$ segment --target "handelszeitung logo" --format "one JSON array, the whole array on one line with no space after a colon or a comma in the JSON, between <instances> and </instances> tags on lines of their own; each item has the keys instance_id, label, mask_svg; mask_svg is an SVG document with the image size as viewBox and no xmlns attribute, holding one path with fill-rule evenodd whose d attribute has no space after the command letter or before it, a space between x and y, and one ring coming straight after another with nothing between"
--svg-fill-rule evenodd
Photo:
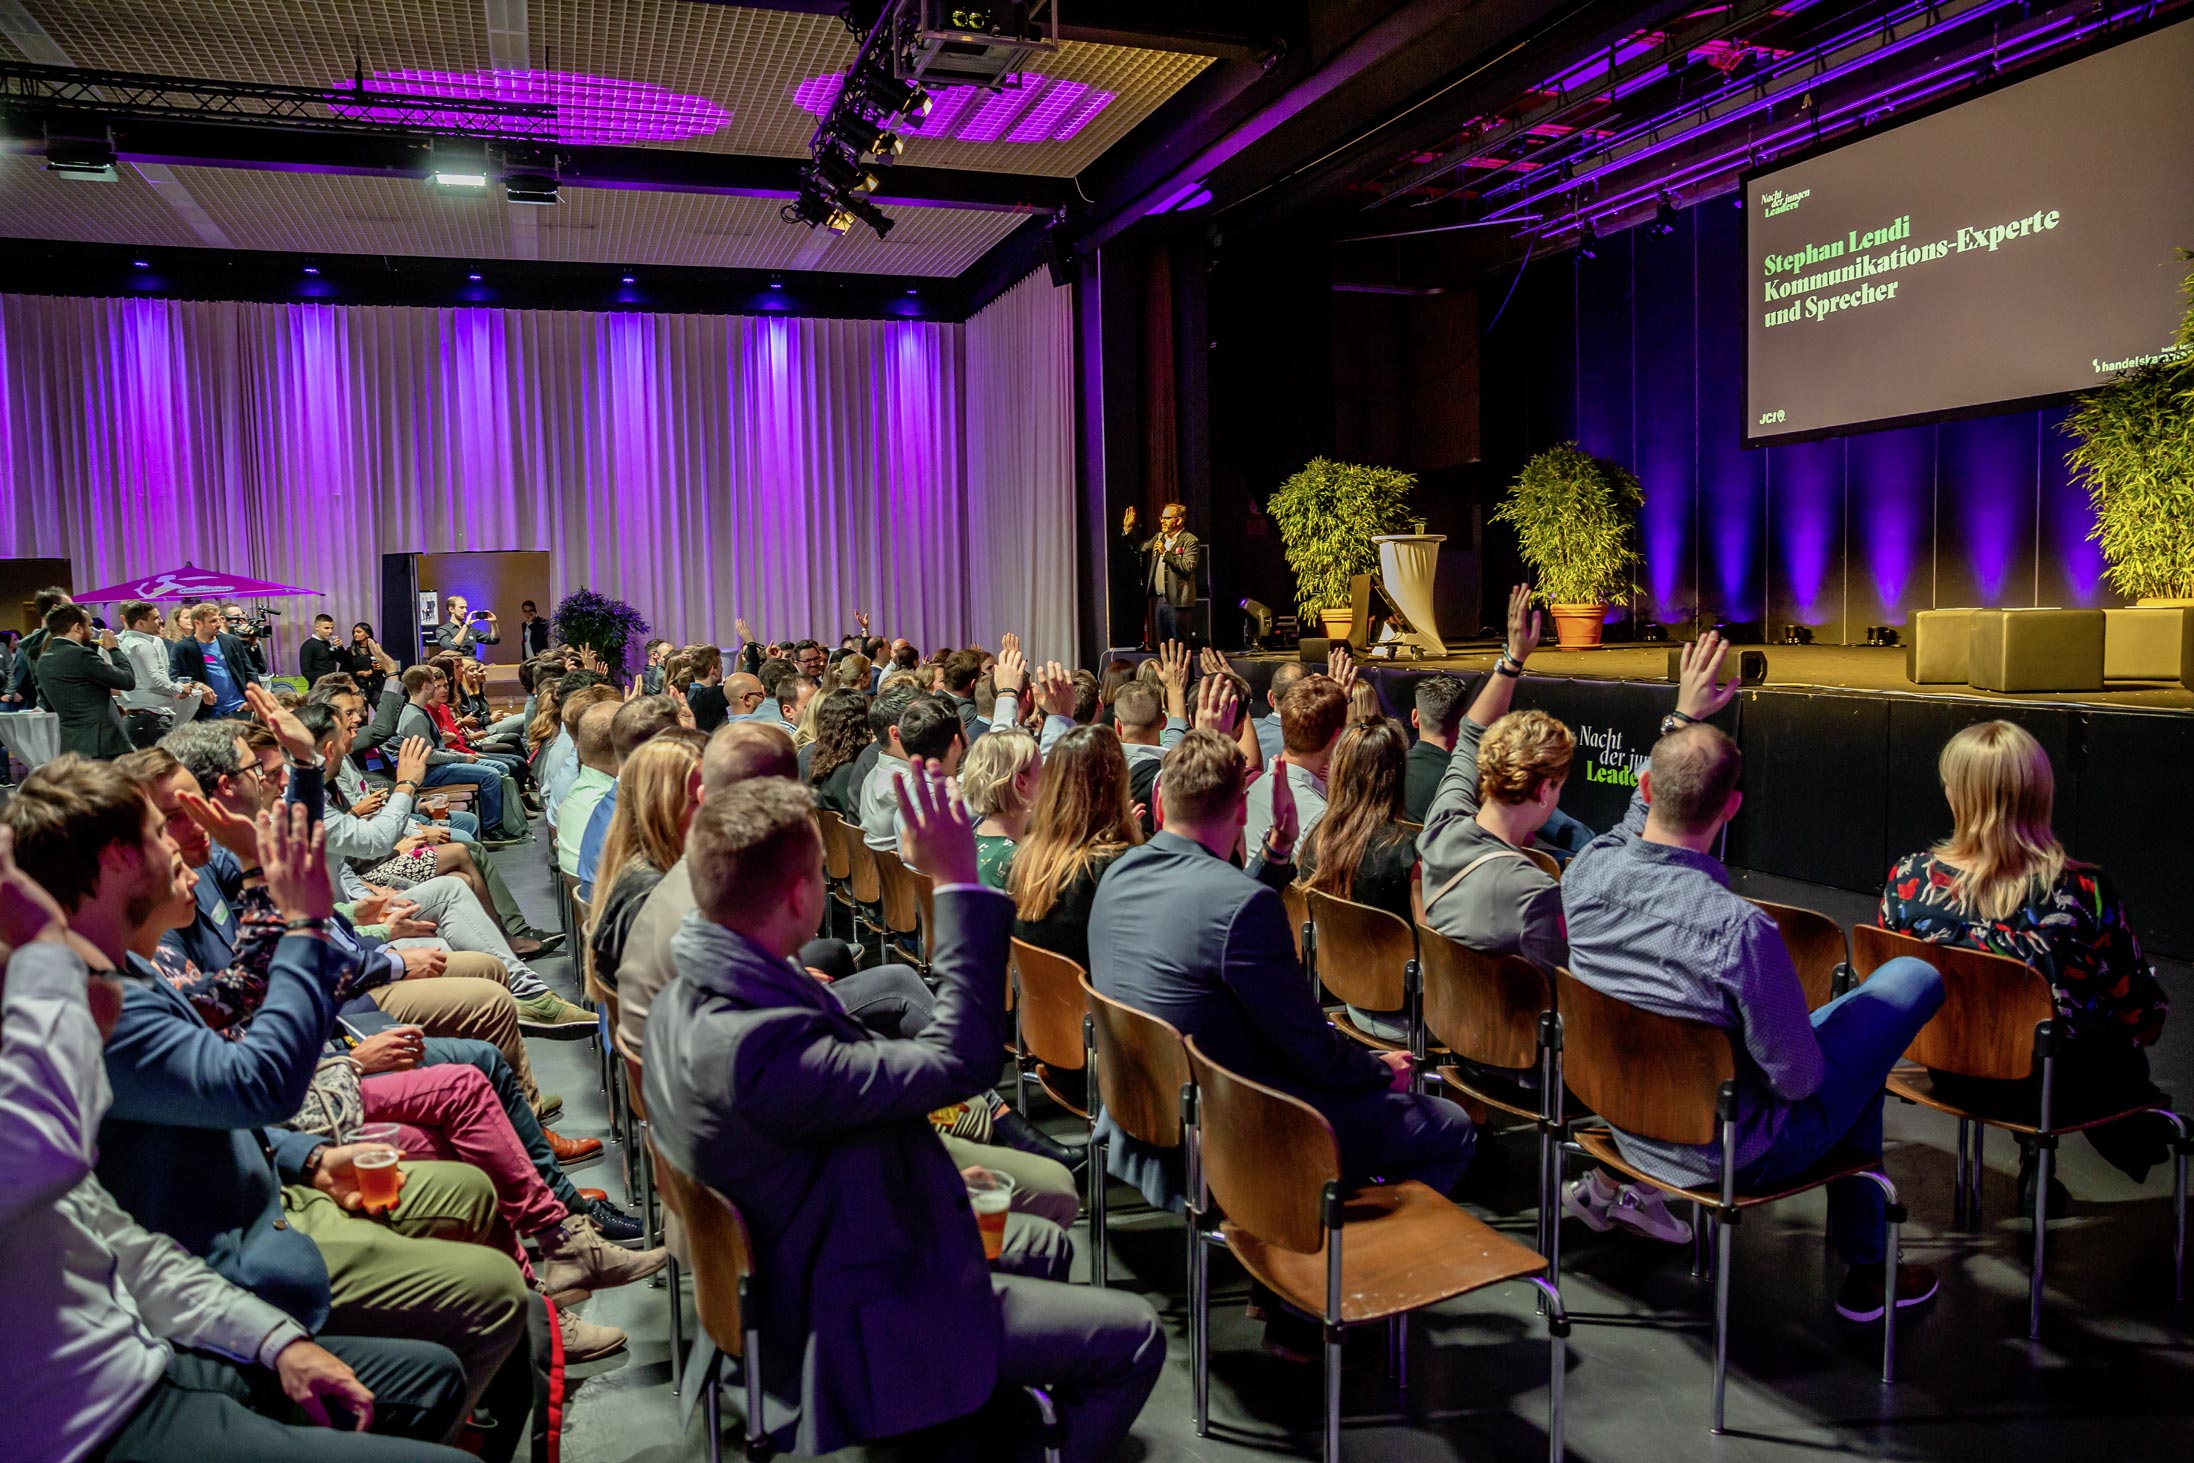
<instances>
[{"instance_id":1,"label":"handelszeitung logo","mask_svg":"<svg viewBox=\"0 0 2194 1463\"><path fill-rule=\"evenodd\" d=\"M1760 200L1763 210L1763 217L1774 217L1797 209L1802 202L1810 196L1810 188L1787 194L1782 190L1776 189L1761 196Z\"/></svg>"}]
</instances>

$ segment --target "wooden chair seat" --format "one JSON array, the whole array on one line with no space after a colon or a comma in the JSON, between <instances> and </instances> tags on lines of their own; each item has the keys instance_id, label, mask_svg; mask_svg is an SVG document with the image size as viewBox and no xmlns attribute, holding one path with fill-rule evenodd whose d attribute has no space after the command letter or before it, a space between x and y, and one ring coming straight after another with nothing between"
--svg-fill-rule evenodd
<instances>
[{"instance_id":1,"label":"wooden chair seat","mask_svg":"<svg viewBox=\"0 0 2194 1463\"><path fill-rule=\"evenodd\" d=\"M1367 1030L1357 1024L1345 1003L1323 1008L1328 1019L1344 1036L1375 1051L1409 1051L1409 1043L1391 1041Z\"/></svg>"},{"instance_id":2,"label":"wooden chair seat","mask_svg":"<svg viewBox=\"0 0 2194 1463\"><path fill-rule=\"evenodd\" d=\"M1048 1065L1039 1061L1034 1064L1033 1073L1041 1090L1057 1105L1077 1117L1088 1120L1091 1115L1087 1105L1087 1087L1079 1071L1071 1072L1071 1076L1078 1080L1066 1081L1066 1075L1055 1071Z\"/></svg>"},{"instance_id":3,"label":"wooden chair seat","mask_svg":"<svg viewBox=\"0 0 2194 1463\"><path fill-rule=\"evenodd\" d=\"M1538 1091L1512 1079L1490 1077L1482 1070L1466 1072L1452 1061L1435 1068L1434 1076L1444 1085L1471 1102L1534 1123L1542 1120L1541 1096Z\"/></svg>"},{"instance_id":4,"label":"wooden chair seat","mask_svg":"<svg viewBox=\"0 0 2194 1463\"><path fill-rule=\"evenodd\" d=\"M1315 891L1306 891L1306 902L1319 955L1317 975L1320 982L1336 999L1368 1010L1401 1011L1409 1004L1405 973L1418 955L1411 923L1382 910Z\"/></svg>"},{"instance_id":5,"label":"wooden chair seat","mask_svg":"<svg viewBox=\"0 0 2194 1463\"><path fill-rule=\"evenodd\" d=\"M1765 1189L1735 1191L1734 1207L1740 1210L1789 1198L1832 1181L1881 1169L1881 1155L1841 1149L1810 1168ZM1587 1155L1602 1164L1669 1195L1679 1196L1714 1210L1722 1202L1716 1188L1678 1188L1632 1165L1622 1154L1611 1133L1603 1128L1578 1129L1573 1138Z\"/></svg>"},{"instance_id":6,"label":"wooden chair seat","mask_svg":"<svg viewBox=\"0 0 2194 1463\"><path fill-rule=\"evenodd\" d=\"M1344 1198L1341 1319L1345 1325L1382 1320L1498 1283L1538 1274L1546 1265L1539 1253L1499 1233L1420 1182L1363 1187ZM1327 1261L1325 1250L1305 1254L1270 1243L1224 1220L1219 1230L1244 1268L1289 1303L1307 1314L1322 1315L1326 1303Z\"/></svg>"},{"instance_id":7,"label":"wooden chair seat","mask_svg":"<svg viewBox=\"0 0 2194 1463\"><path fill-rule=\"evenodd\" d=\"M1957 1102L1938 1095L1933 1075L1921 1066L1900 1066L1892 1071L1884 1086L1892 1096L1957 1117L1978 1121L2003 1130L2031 1136L2042 1132L2032 1108L2015 1098L2002 1104ZM2057 1134L2074 1133L2100 1127L2169 1106L2165 1099L2106 1113L2054 1119L2049 1130Z\"/></svg>"}]
</instances>

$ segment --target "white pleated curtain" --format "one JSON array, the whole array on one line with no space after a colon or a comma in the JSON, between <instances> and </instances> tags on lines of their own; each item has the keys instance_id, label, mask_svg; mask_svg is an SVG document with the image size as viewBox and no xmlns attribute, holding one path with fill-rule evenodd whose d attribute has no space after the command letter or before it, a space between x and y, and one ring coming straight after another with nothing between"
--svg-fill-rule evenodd
<instances>
[{"instance_id":1,"label":"white pleated curtain","mask_svg":"<svg viewBox=\"0 0 2194 1463\"><path fill-rule=\"evenodd\" d=\"M68 557L78 587L112 583L183 562L320 588L325 598L292 602L283 646L322 608L344 623L375 617L383 552L546 549L554 599L583 586L630 600L667 639L729 644L736 615L767 636L840 635L867 609L878 631L930 647L1020 630L1033 651L1069 659L1075 646L1071 295L1035 276L967 323L301 305L0 295L0 555Z\"/></svg>"}]
</instances>

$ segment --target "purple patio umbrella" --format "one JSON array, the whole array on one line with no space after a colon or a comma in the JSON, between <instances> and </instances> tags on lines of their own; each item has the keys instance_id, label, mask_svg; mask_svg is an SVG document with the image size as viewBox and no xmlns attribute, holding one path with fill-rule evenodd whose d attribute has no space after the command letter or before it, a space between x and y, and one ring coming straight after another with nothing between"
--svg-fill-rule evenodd
<instances>
[{"instance_id":1,"label":"purple patio umbrella","mask_svg":"<svg viewBox=\"0 0 2194 1463\"><path fill-rule=\"evenodd\" d=\"M74 594L72 598L79 603L131 600L157 601L252 599L319 594L320 591L203 569L186 562L181 568L157 573L100 590Z\"/></svg>"}]
</instances>

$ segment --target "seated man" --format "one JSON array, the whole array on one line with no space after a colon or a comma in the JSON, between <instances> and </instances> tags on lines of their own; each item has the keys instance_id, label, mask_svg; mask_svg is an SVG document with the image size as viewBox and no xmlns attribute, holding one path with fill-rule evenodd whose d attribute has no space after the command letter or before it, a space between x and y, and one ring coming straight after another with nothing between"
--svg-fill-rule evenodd
<instances>
[{"instance_id":1,"label":"seated man","mask_svg":"<svg viewBox=\"0 0 2194 1463\"><path fill-rule=\"evenodd\" d=\"M507 844L525 836L523 808L516 805L514 784L510 807L506 807L504 773L494 765L471 759L444 747L442 734L430 711L447 698L447 683L431 666L415 665L404 672L400 682L405 700L397 718L394 737L398 743L417 736L430 745L426 785L439 786L463 783L476 787L484 842L492 846Z\"/></svg>"},{"instance_id":2,"label":"seated man","mask_svg":"<svg viewBox=\"0 0 2194 1463\"><path fill-rule=\"evenodd\" d=\"M31 1463L72 1463L78 1459L273 1462L325 1458L370 1463L460 1463L470 1455L433 1445L460 1422L464 1375L454 1354L426 1341L331 1337L323 1347L290 1315L233 1284L168 1239L130 1221L93 1174L99 1128L109 1102L101 1049L124 1003L120 984L92 946L72 947L53 898L21 873L0 845L0 956L12 951L0 989L0 1118L12 1136L0 1153L0 1231L9 1254L35 1258L0 1295L0 1360L12 1382L9 1456Z\"/></svg>"},{"instance_id":3,"label":"seated man","mask_svg":"<svg viewBox=\"0 0 2194 1463\"><path fill-rule=\"evenodd\" d=\"M1273 822L1273 806L1278 782L1285 776L1296 808L1300 834L1308 833L1324 815L1327 803L1326 773L1336 746L1349 718L1348 688L1332 676L1312 674L1296 682L1282 702L1283 756L1247 790L1245 836L1251 849L1262 843ZM1334 657L1337 668L1345 664L1343 656Z\"/></svg>"},{"instance_id":4,"label":"seated man","mask_svg":"<svg viewBox=\"0 0 2194 1463\"><path fill-rule=\"evenodd\" d=\"M1740 1190L1770 1185L1803 1172L1838 1150L1881 1152L1883 1081L1918 1031L1942 1004L1941 978L1925 962L1903 957L1880 968L1860 987L1808 1015L1800 982L1773 918L1728 889L1728 872L1710 851L1740 807L1740 752L1729 736L1703 722L1733 699L1737 683L1717 684L1727 644L1712 631L1684 648L1676 710L1666 719L1623 823L1578 854L1563 884L1572 970L1578 979L1611 996L1656 1013L1728 1029L1737 1065L1736 1182ZM1834 1305L1845 1318L1871 1321L1885 1311L1884 1198L1870 1181L1849 1178L1828 1186L1834 1242L1850 1268ZM1714 1187L1722 1172L1719 1146L1684 1147L1618 1132L1615 1140L1630 1163L1655 1178L1686 1187ZM1923 1266L1904 1266L1896 1281L1895 1306L1918 1305L1935 1294L1937 1279Z\"/></svg>"},{"instance_id":5,"label":"seated man","mask_svg":"<svg viewBox=\"0 0 2194 1463\"><path fill-rule=\"evenodd\" d=\"M533 1300L516 1265L488 1245L495 1216L494 1191L480 1171L458 1164L406 1164L400 1208L379 1222L359 1213L355 1145L337 1145L281 1128L301 1107L332 1025L335 1006L356 978L352 963L329 938L327 878L301 806L261 825L257 863L244 877L262 883L288 930L277 944L257 1020L238 1041L225 1038L140 954L192 912L187 874L156 810L120 769L65 756L40 768L1 811L24 872L45 887L103 966L124 972L123 1008L105 1052L113 1101L98 1136L99 1180L136 1222L175 1240L231 1282L285 1311L308 1332L368 1336L405 1335L446 1345L466 1368L465 1408L491 1396L497 1415L519 1420L531 1405L531 1365L522 1344ZM318 768L299 767L297 780L316 784Z\"/></svg>"},{"instance_id":6,"label":"seated man","mask_svg":"<svg viewBox=\"0 0 2194 1463\"><path fill-rule=\"evenodd\" d=\"M578 877L580 847L591 815L614 785L617 766L612 727L620 702L613 699L583 708L573 730L581 769L560 803L556 820L558 869L566 876Z\"/></svg>"},{"instance_id":7,"label":"seated man","mask_svg":"<svg viewBox=\"0 0 2194 1463\"><path fill-rule=\"evenodd\" d=\"M870 722L876 738L856 761L859 819L865 843L872 849L896 849L899 805L896 792L896 778L906 770L908 754L901 741L900 718L924 694L911 687L897 687L877 695L870 705ZM860 765L863 758L869 759L866 769Z\"/></svg>"},{"instance_id":8,"label":"seated man","mask_svg":"<svg viewBox=\"0 0 2194 1463\"><path fill-rule=\"evenodd\" d=\"M1413 1091L1407 1053L1375 1053L1345 1037L1325 1019L1299 963L1279 892L1294 876L1295 813L1289 787L1275 783L1272 824L1243 871L1227 862L1243 835L1246 761L1237 743L1222 732L1199 725L1166 755L1159 785L1164 831L1118 858L1098 886L1089 921L1092 984L1101 994L1168 1021L1199 1044L1211 1061L1309 1102L1334 1126L1345 1184L1416 1179L1445 1194L1460 1178L1471 1158L1475 1131L1461 1107ZM1179 1190L1177 1173L1153 1173L1153 1157L1115 1132L1109 1158L1116 1175L1142 1186L1154 1202L1169 1202ZM1311 678L1289 692L1289 707L1324 678Z\"/></svg>"},{"instance_id":9,"label":"seated man","mask_svg":"<svg viewBox=\"0 0 2194 1463\"><path fill-rule=\"evenodd\" d=\"M905 800L904 845L936 879L934 938L939 997L933 1020L909 1040L879 1040L791 958L813 936L828 901L810 795L790 778L750 779L706 800L694 819L687 860L697 907L673 940L678 973L653 1005L645 1039L645 1087L655 1139L669 1160L739 1205L768 1284L758 1313L768 1431L792 1430L778 1409L798 1407L796 1450L806 1455L957 1422L1033 1383L1052 1389L1068 1459L1105 1460L1130 1429L1163 1364L1164 1340L1149 1305L1135 1296L1014 1275L1016 1239L1056 1229L1015 1215L998 1275L989 1270L961 1177L930 1125L927 1114L993 1082L1005 1033L1005 965L1012 906L978 883L972 821L934 768L916 772ZM1004 1408L939 1453L984 1458L1031 1450L1026 1419Z\"/></svg>"},{"instance_id":10,"label":"seated man","mask_svg":"<svg viewBox=\"0 0 2194 1463\"><path fill-rule=\"evenodd\" d=\"M675 726L692 726L691 709L676 696L648 693L619 704L610 722L613 781L589 816L580 840L575 876L579 879L581 896L592 908L595 876L619 798L619 783L614 779L634 752L654 736Z\"/></svg>"}]
</instances>

